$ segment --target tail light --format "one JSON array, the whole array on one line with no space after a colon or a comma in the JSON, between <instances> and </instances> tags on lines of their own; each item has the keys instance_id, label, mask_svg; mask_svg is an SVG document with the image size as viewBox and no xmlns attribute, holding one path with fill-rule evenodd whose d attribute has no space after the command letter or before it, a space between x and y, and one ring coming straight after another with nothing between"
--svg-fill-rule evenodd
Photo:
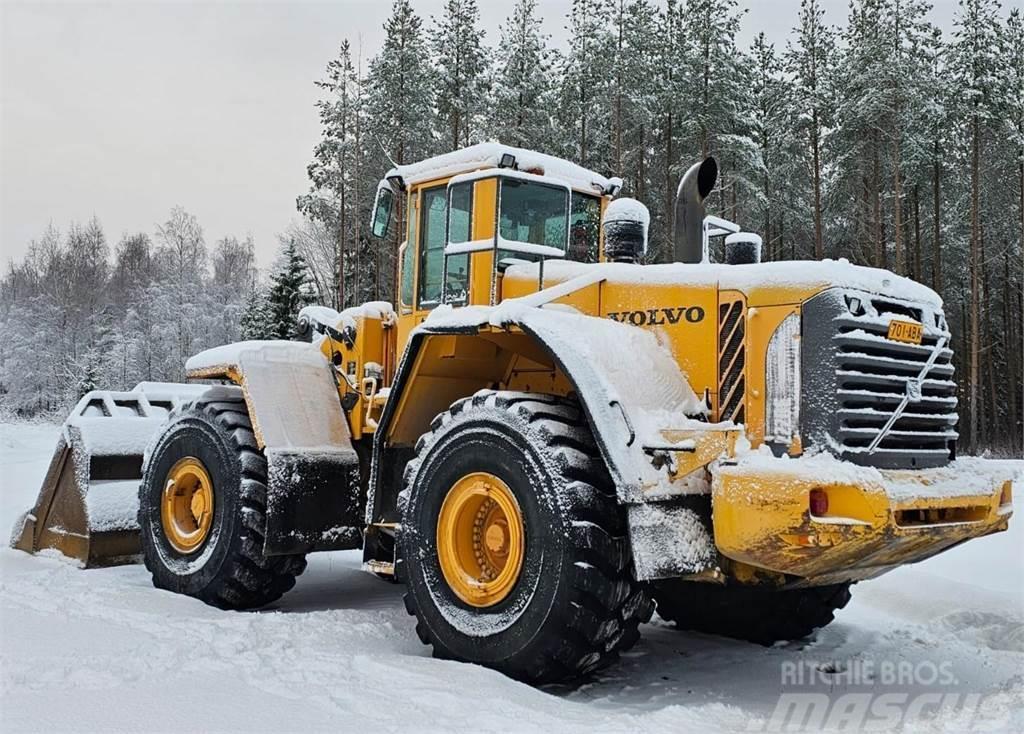
<instances>
[{"instance_id":1,"label":"tail light","mask_svg":"<svg viewBox=\"0 0 1024 734\"><path fill-rule=\"evenodd\" d=\"M811 516L822 517L827 516L829 504L827 492L822 489L812 489L809 494L809 508Z\"/></svg>"}]
</instances>

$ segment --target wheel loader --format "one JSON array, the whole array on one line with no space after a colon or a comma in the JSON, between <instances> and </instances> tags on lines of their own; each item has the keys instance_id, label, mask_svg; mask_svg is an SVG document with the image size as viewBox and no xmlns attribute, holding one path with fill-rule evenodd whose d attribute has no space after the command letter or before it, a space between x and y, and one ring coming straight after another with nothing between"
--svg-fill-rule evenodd
<instances>
[{"instance_id":1,"label":"wheel loader","mask_svg":"<svg viewBox=\"0 0 1024 734\"><path fill-rule=\"evenodd\" d=\"M17 529L14 545L30 552L53 547L89 566L142 557L155 585L227 609L263 608L292 588L310 552L361 548L366 572L405 584L405 604L419 636L437 656L478 663L535 684L574 679L605 666L635 643L654 610L679 627L767 644L807 636L849 601L851 585L1007 527L1014 479L1000 463L955 457L957 412L950 332L937 294L893 273L838 261L761 263L759 237L704 211L718 174L712 157L690 167L678 186L669 264L646 264L648 213L640 202L617 197L623 182L540 153L489 142L393 169L378 185L371 224L374 237L389 237L400 198L404 217L396 303L369 303L342 311L307 306L298 319L309 341L242 342L201 352L186 363L190 385L142 385L129 393L90 392L69 420L36 506Z\"/></svg>"}]
</instances>

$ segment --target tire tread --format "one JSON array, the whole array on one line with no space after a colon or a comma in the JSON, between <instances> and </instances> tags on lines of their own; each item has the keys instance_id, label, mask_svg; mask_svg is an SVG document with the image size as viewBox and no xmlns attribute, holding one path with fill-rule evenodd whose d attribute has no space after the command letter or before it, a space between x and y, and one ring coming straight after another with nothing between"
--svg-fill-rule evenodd
<instances>
[{"instance_id":1,"label":"tire tread","mask_svg":"<svg viewBox=\"0 0 1024 734\"><path fill-rule=\"evenodd\" d=\"M553 610L558 622L546 625L537 656L527 660L512 657L496 667L512 677L537 684L559 682L587 675L611 663L639 639L639 624L649 621L653 607L644 587L635 579L623 512L617 501L612 481L576 402L556 395L485 390L457 402L431 422L431 429L416 442L417 457L406 468L400 506L407 506L419 466L445 425L462 411L495 407L504 410L526 422L531 437L543 442L549 448L554 472L561 477L558 500L577 556L569 575L571 586L571 601L567 608ZM405 605L408 612L417 617L417 632L424 643L432 645L436 656L453 657L419 617L415 595L406 590Z\"/></svg>"}]
</instances>

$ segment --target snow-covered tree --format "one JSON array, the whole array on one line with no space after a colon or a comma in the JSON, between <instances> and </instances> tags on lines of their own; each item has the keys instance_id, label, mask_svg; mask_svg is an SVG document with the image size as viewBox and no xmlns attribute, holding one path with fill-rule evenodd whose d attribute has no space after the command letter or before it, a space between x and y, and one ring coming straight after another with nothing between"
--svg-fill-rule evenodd
<instances>
[{"instance_id":1,"label":"snow-covered tree","mask_svg":"<svg viewBox=\"0 0 1024 734\"><path fill-rule=\"evenodd\" d=\"M477 136L477 121L482 115L483 83L486 77L487 56L483 46L484 31L479 27L479 11L476 0L446 0L442 17L435 21L431 43L436 71L436 106L442 140L456 148L467 145Z\"/></svg>"},{"instance_id":2,"label":"snow-covered tree","mask_svg":"<svg viewBox=\"0 0 1024 734\"><path fill-rule=\"evenodd\" d=\"M609 108L604 102L607 98L611 67L610 63L612 38L608 24L609 10L607 3L602 0L573 0L569 18L569 34L568 47L562 63L562 77L558 120L562 138L561 150L582 165L606 171L610 159Z\"/></svg>"},{"instance_id":3,"label":"snow-covered tree","mask_svg":"<svg viewBox=\"0 0 1024 734\"><path fill-rule=\"evenodd\" d=\"M801 150L811 174L811 200L807 202L813 213L813 253L819 260L825 256L823 209L823 173L824 161L822 150L825 130L831 125L834 114L834 95L832 87L836 49L834 30L824 22L824 11L818 0L801 0L798 25L794 31L794 40L787 46L786 67L793 80L791 88L794 103L799 111L796 121L804 143Z\"/></svg>"},{"instance_id":4,"label":"snow-covered tree","mask_svg":"<svg viewBox=\"0 0 1024 734\"><path fill-rule=\"evenodd\" d=\"M309 277L307 266L294 241L289 240L281 249L277 268L270 278L270 284L266 299L266 304L268 320L266 330L267 338L288 339L294 336L299 310L310 302L308 285Z\"/></svg>"},{"instance_id":5,"label":"snow-covered tree","mask_svg":"<svg viewBox=\"0 0 1024 734\"><path fill-rule=\"evenodd\" d=\"M428 156L436 149L433 133L435 126L434 98L433 91L435 74L421 19L414 11L409 0L394 0L391 14L385 25L385 38L382 50L371 60L367 84L372 122L372 131L389 155L398 163L406 163Z\"/></svg>"},{"instance_id":6,"label":"snow-covered tree","mask_svg":"<svg viewBox=\"0 0 1024 734\"><path fill-rule=\"evenodd\" d=\"M240 322L241 339L246 340L259 340L271 338L271 316L266 294L263 288L255 284L248 291Z\"/></svg>"},{"instance_id":7,"label":"snow-covered tree","mask_svg":"<svg viewBox=\"0 0 1024 734\"><path fill-rule=\"evenodd\" d=\"M554 55L547 45L548 39L541 31L542 20L537 14L536 0L517 0L511 15L501 26L500 37L495 56L492 97L493 103L486 129L490 137L514 146L551 149L553 141L553 106L555 102L552 78L552 66Z\"/></svg>"},{"instance_id":8,"label":"snow-covered tree","mask_svg":"<svg viewBox=\"0 0 1024 734\"><path fill-rule=\"evenodd\" d=\"M353 62L348 39L342 42L338 57L328 62L326 78L316 83L325 96L317 103L323 136L314 150L314 159L306 169L312 185L310 192L298 198L297 207L309 220L321 224L330 235L329 276L322 285L325 292L324 302L335 306L346 299L345 275L347 255L362 235L365 207L364 192L371 190L361 179L365 169L364 131L366 120L365 93L359 71Z\"/></svg>"}]
</instances>

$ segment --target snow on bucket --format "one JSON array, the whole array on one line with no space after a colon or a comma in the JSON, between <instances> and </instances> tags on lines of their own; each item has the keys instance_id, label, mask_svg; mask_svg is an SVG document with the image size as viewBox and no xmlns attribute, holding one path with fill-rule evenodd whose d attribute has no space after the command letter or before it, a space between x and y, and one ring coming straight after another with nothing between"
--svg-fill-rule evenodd
<instances>
[{"instance_id":1,"label":"snow on bucket","mask_svg":"<svg viewBox=\"0 0 1024 734\"><path fill-rule=\"evenodd\" d=\"M137 518L139 486L145 449L172 409L204 393L210 386L143 382L129 392L91 391L80 400L65 422L35 506L21 517L13 529L10 546L31 553L52 548L88 567L133 562L140 552Z\"/></svg>"}]
</instances>

